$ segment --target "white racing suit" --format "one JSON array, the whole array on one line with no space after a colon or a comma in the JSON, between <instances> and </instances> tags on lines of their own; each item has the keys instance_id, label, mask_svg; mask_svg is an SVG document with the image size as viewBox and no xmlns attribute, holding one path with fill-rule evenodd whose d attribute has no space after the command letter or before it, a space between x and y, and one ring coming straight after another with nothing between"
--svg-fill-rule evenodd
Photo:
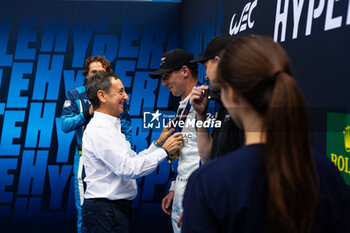
<instances>
[{"instance_id":1,"label":"white racing suit","mask_svg":"<svg viewBox=\"0 0 350 233\"><path fill-rule=\"evenodd\" d=\"M171 217L172 221L173 231L177 233L181 232L180 228L176 226L179 218L183 211L182 202L188 179L193 172L199 167L200 161L200 157L198 152L196 127L190 123L188 128L186 125L188 121L194 122L196 118L196 113L192 106L191 106L183 127L181 132L183 136L183 147L179 151L180 156L179 158L177 172L178 173L176 179L171 183L170 191L174 191L174 196L172 208L172 213ZM216 120L218 112L220 108L220 105L214 101L209 101L208 105L206 110L207 114L206 118L209 119ZM186 109L188 101L190 96L187 96L184 100L180 101L178 109L178 115L182 116L182 112L179 111L179 109ZM209 133L213 132L213 128L211 125L209 128Z\"/></svg>"},{"instance_id":2,"label":"white racing suit","mask_svg":"<svg viewBox=\"0 0 350 233\"><path fill-rule=\"evenodd\" d=\"M177 221L183 211L182 203L185 190L189 176L199 167L200 158L198 152L196 133L196 127L184 127L181 132L182 132L184 142L182 147L179 152L180 156L179 158L177 172L178 174L176 178L172 183L170 189L172 191L174 191L174 196L172 208L172 215L171 215L173 230L176 233L181 231L179 227L177 227ZM195 119L195 110L191 107L185 122L188 121ZM189 96L180 102L179 109L186 108L187 103Z\"/></svg>"}]
</instances>

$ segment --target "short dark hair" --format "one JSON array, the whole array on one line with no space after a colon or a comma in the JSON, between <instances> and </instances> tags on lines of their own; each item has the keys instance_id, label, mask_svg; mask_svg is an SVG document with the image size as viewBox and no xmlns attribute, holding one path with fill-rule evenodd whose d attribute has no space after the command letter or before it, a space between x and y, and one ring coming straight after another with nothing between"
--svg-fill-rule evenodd
<instances>
[{"instance_id":1,"label":"short dark hair","mask_svg":"<svg viewBox=\"0 0 350 233\"><path fill-rule=\"evenodd\" d=\"M104 71L99 71L87 80L86 92L89 98L94 109L96 109L100 107L100 101L96 93L100 90L105 91L103 92L109 93L109 89L111 85L111 78L113 78L117 80L121 78L117 75L113 73L109 73Z\"/></svg>"},{"instance_id":2,"label":"short dark hair","mask_svg":"<svg viewBox=\"0 0 350 233\"><path fill-rule=\"evenodd\" d=\"M113 71L110 66L110 62L104 57L100 56L97 55L97 56L88 57L85 61L84 70L83 69L83 74L86 78L86 76L89 72L89 67L91 63L95 62L99 62L101 63L103 68L105 69L107 73L113 73Z\"/></svg>"},{"instance_id":3,"label":"short dark hair","mask_svg":"<svg viewBox=\"0 0 350 233\"><path fill-rule=\"evenodd\" d=\"M188 67L189 70L193 78L198 78L198 76L197 63L193 63L195 64L185 64L184 66ZM176 72L181 70L183 68L181 67L179 68L174 70L172 70Z\"/></svg>"},{"instance_id":4,"label":"short dark hair","mask_svg":"<svg viewBox=\"0 0 350 233\"><path fill-rule=\"evenodd\" d=\"M198 68L197 70L198 66L196 62L195 64L192 64L186 65L189 69L191 73L192 76L194 77L198 77Z\"/></svg>"}]
</instances>

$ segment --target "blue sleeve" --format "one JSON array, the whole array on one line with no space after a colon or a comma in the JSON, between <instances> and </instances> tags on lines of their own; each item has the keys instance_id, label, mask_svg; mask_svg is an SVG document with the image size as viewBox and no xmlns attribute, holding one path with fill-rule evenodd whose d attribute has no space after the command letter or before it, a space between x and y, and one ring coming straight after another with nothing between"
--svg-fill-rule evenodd
<instances>
[{"instance_id":1,"label":"blue sleeve","mask_svg":"<svg viewBox=\"0 0 350 233\"><path fill-rule=\"evenodd\" d=\"M132 144L132 131L131 118L129 114L128 107L125 102L124 107L124 112L120 115L121 123L121 131L125 136L126 140L130 142L131 146Z\"/></svg>"},{"instance_id":2,"label":"blue sleeve","mask_svg":"<svg viewBox=\"0 0 350 233\"><path fill-rule=\"evenodd\" d=\"M221 107L216 101L209 101L209 102L206 109L207 117L207 119L210 118L213 120L216 120L218 115L218 113ZM211 124L209 128L209 133L212 134L214 130L214 126L213 128Z\"/></svg>"},{"instance_id":3,"label":"blue sleeve","mask_svg":"<svg viewBox=\"0 0 350 233\"><path fill-rule=\"evenodd\" d=\"M66 133L70 132L84 125L86 121L83 112L80 112L79 108L73 95L71 91L69 91L67 95L62 109L61 120L61 126L62 130Z\"/></svg>"}]
</instances>

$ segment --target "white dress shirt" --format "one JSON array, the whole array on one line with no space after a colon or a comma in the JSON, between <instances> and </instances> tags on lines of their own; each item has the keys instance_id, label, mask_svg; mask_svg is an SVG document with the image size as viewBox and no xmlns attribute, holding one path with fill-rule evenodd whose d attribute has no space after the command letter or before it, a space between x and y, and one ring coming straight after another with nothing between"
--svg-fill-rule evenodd
<instances>
[{"instance_id":1,"label":"white dress shirt","mask_svg":"<svg viewBox=\"0 0 350 233\"><path fill-rule=\"evenodd\" d=\"M131 200L135 198L137 194L137 185L135 179L149 174L154 171L157 166L167 155L164 149L156 147L152 142L150 147L137 155L131 148L130 144L125 138L124 134L121 133L121 128L120 119L100 112L95 111L93 117L87 126L83 136L82 147L82 155L86 176L84 180L87 184L87 188L84 195L85 198L106 198L112 200L126 199Z\"/></svg>"}]
</instances>

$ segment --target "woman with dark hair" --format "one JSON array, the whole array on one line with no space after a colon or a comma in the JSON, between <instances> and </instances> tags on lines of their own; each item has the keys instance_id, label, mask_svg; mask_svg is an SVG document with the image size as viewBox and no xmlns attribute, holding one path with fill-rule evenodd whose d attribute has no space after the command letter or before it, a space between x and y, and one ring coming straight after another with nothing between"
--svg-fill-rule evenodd
<instances>
[{"instance_id":1,"label":"woman with dark hair","mask_svg":"<svg viewBox=\"0 0 350 233\"><path fill-rule=\"evenodd\" d=\"M326 157L312 151L309 136L305 101L291 73L289 58L281 46L268 37L253 35L235 38L225 50L218 68L218 79L220 83L222 101L234 121L244 130L246 141L244 147L226 156L204 165L191 176L185 193L182 232L237 232L324 233L350 232L350 199L349 188L344 182L339 172Z\"/></svg>"}]
</instances>

